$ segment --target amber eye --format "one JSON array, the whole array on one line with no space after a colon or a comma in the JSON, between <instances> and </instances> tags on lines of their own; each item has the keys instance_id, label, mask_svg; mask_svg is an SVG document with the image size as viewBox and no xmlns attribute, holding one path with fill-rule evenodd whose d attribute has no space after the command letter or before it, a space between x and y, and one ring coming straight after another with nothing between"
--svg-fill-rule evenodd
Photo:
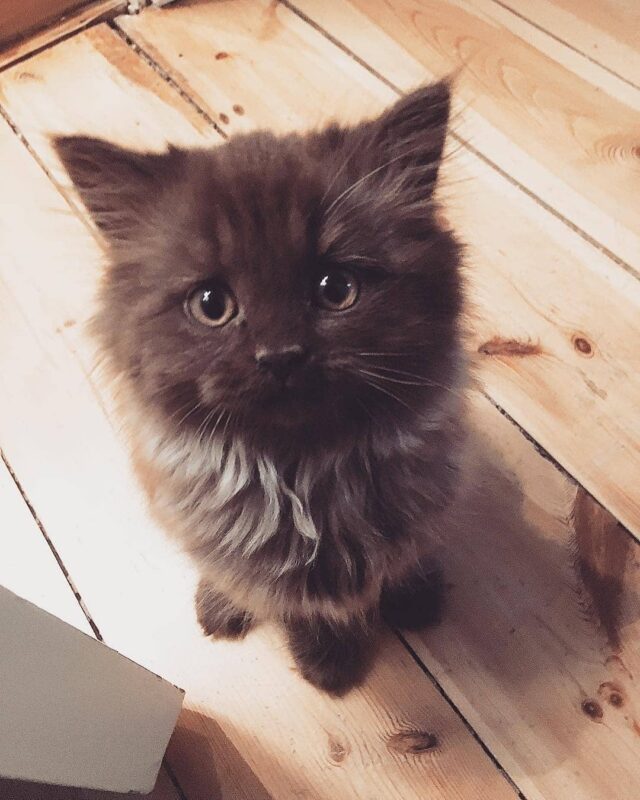
<instances>
[{"instance_id":1,"label":"amber eye","mask_svg":"<svg viewBox=\"0 0 640 800\"><path fill-rule=\"evenodd\" d=\"M342 269L334 269L326 272L320 279L317 285L316 294L318 304L329 310L338 311L343 311L353 306L359 295L359 284L354 275Z\"/></svg>"},{"instance_id":2,"label":"amber eye","mask_svg":"<svg viewBox=\"0 0 640 800\"><path fill-rule=\"evenodd\" d=\"M199 322L210 327L220 327L226 324L237 314L238 308L234 296L223 286L213 281L195 288L189 295L186 302L186 307L190 316Z\"/></svg>"}]
</instances>

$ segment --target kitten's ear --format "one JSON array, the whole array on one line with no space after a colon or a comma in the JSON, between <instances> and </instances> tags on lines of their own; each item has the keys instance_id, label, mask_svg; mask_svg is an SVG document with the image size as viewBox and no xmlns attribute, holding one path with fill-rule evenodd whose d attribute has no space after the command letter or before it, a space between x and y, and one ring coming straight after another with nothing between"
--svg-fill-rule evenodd
<instances>
[{"instance_id":1,"label":"kitten's ear","mask_svg":"<svg viewBox=\"0 0 640 800\"><path fill-rule=\"evenodd\" d=\"M167 154L148 154L125 149L103 140L82 136L57 136L52 139L53 147L70 177L87 209L97 225L108 238L119 239L131 233L145 208L157 201L158 194L166 184L180 152L171 148Z\"/></svg>"},{"instance_id":2,"label":"kitten's ear","mask_svg":"<svg viewBox=\"0 0 640 800\"><path fill-rule=\"evenodd\" d=\"M451 81L443 80L436 83L422 87L405 96L373 123L373 149L381 172L388 170L391 175L401 174L406 188L418 192L423 198L432 192L436 183L446 137L451 107Z\"/></svg>"}]
</instances>

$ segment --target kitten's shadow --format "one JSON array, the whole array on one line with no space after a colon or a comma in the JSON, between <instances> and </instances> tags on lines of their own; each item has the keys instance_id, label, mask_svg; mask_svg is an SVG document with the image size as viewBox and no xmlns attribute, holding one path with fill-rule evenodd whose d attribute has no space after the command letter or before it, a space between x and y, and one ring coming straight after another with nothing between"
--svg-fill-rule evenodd
<instances>
[{"instance_id":1,"label":"kitten's shadow","mask_svg":"<svg viewBox=\"0 0 640 800\"><path fill-rule=\"evenodd\" d=\"M449 587L443 621L438 627L405 637L483 737L483 727L493 740L507 733L496 721L508 718L537 731L548 755L539 759L540 748L529 747L531 739L513 730L508 735L509 753L529 775L548 771L551 760L559 763L579 748L579 730L605 720L599 731L605 736L612 728L630 726L626 698L633 695L630 642L625 646L625 631L640 615L640 599L630 566L638 565L637 548L629 535L603 509L536 453L532 446L510 433L503 452L498 452L482 429L473 432L477 479L473 493L461 506L458 522L442 535L440 557ZM576 549L577 517L580 525L581 552ZM608 544L603 549L601 537L606 535Z\"/></svg>"}]
</instances>

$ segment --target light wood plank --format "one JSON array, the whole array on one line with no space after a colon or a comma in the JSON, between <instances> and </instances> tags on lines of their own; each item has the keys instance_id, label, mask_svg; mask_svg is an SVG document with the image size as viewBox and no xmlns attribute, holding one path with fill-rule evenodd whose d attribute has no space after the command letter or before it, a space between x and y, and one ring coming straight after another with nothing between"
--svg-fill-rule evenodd
<instances>
[{"instance_id":1,"label":"light wood plank","mask_svg":"<svg viewBox=\"0 0 640 800\"><path fill-rule=\"evenodd\" d=\"M0 585L86 633L91 634L91 628L65 576L4 463L0 460Z\"/></svg>"},{"instance_id":2,"label":"light wood plank","mask_svg":"<svg viewBox=\"0 0 640 800\"><path fill-rule=\"evenodd\" d=\"M537 0L532 3L525 0L499 0L500 4L510 9L612 71L636 87L640 87L640 5L634 0L599 0L595 3L582 0Z\"/></svg>"},{"instance_id":3,"label":"light wood plank","mask_svg":"<svg viewBox=\"0 0 640 800\"><path fill-rule=\"evenodd\" d=\"M475 328L475 347L485 353L485 344L496 339L537 344L529 357L490 347L491 355L481 354L484 379L493 397L631 530L640 535L640 423L637 412L640 401L637 342L640 337L640 283L472 154L464 150L451 160L444 181L449 213L470 248L469 259L474 284L472 298L480 313ZM354 119L394 100L392 92L286 8L256 1L235 0L208 5L181 5L118 22L216 118L223 114L230 132L260 126L284 129L315 126L328 115ZM377 45L391 64L396 57L362 20L351 18L348 4L341 5L346 11L344 29L333 29L347 41L355 30ZM37 102L22 100L28 111L19 115L20 125L28 133ZM0 83L12 110L11 88L6 80ZM231 110L238 104L244 112L240 117ZM338 5L322 5L327 14ZM215 59L216 53L226 53L229 58Z\"/></svg>"},{"instance_id":4,"label":"light wood plank","mask_svg":"<svg viewBox=\"0 0 640 800\"><path fill-rule=\"evenodd\" d=\"M205 740L204 755L219 777L230 774L226 796L237 798L320 798L380 796L394 800L423 799L426 785L432 798L515 798L515 793L456 715L398 641L391 636L365 688L335 702L308 686L295 672L278 634L263 628L242 644L210 643L198 631L191 602L196 575L149 518L132 475L124 443L115 437L110 421L109 401L88 378L92 350L80 329L91 310L91 294L99 274L99 253L82 224L62 209L61 199L16 140L5 131L1 140L3 162L13 165L2 187L1 320L11 332L11 347L21 358L1 361L8 387L0 397L0 436L15 468L76 581L108 643L187 689L187 705L200 716L195 732ZM100 126L121 141L138 141L147 125L151 142L157 126L155 96L131 81L130 91L136 100L125 114L101 102L113 93L101 79L103 51L64 44L35 58L27 68L41 78L22 85L48 85L63 87L67 76L66 120ZM418 756L403 752L406 732L438 734L438 746ZM225 738L215 735L218 725L254 773L232 773L235 754L218 751ZM177 734L188 736L187 751L194 736L193 718L184 721ZM121 41L114 36L114 58L120 65L118 81L123 82ZM190 797L210 796L211 783L198 783ZM93 75L85 90L75 74ZM27 415L30 421L26 433L15 424ZM82 40L92 42L97 34L92 29ZM42 398L47 397L47 415L41 414ZM181 763L173 764L180 780ZM176 93L176 110L183 105Z\"/></svg>"},{"instance_id":5,"label":"light wood plank","mask_svg":"<svg viewBox=\"0 0 640 800\"><path fill-rule=\"evenodd\" d=\"M220 141L220 137L197 111L186 102L176 103L176 92L140 58L136 58L118 35L104 25L99 25L73 37L64 43L63 49L53 47L0 74L0 102L19 125L26 123L25 115L37 118L40 125L28 128L29 142L52 171L56 181L70 197L75 195L65 172L54 159L49 140L51 133L81 132L117 141L121 133L121 119L134 120L125 140L133 147L161 150L170 142L186 146ZM73 68L82 63L90 53L92 71ZM78 96L90 98L93 108L78 106ZM37 107L29 115L29 104L37 98ZM97 96L95 85L100 85L105 94ZM143 125L142 109L149 115Z\"/></svg>"},{"instance_id":6,"label":"light wood plank","mask_svg":"<svg viewBox=\"0 0 640 800\"><path fill-rule=\"evenodd\" d=\"M640 221L634 207L640 184L635 147L640 116L640 92L603 72L602 79L614 84L615 97L603 91L504 27L506 17L515 25L519 20L496 4L479 0L355 0L340 4L311 0L300 0L293 4L403 90L436 76L458 71L457 92L466 109L458 131L490 160L640 273ZM570 50L549 39L545 45L572 61Z\"/></svg>"},{"instance_id":7,"label":"light wood plank","mask_svg":"<svg viewBox=\"0 0 640 800\"><path fill-rule=\"evenodd\" d=\"M640 784L640 692L637 685L640 666L640 548L608 513L575 488L508 423L479 405L477 411L478 481L458 523L442 535L442 558L453 586L444 623L436 629L409 637L410 643L529 800L634 800ZM576 541L581 544L582 564L576 560Z\"/></svg>"},{"instance_id":8,"label":"light wood plank","mask_svg":"<svg viewBox=\"0 0 640 800\"><path fill-rule=\"evenodd\" d=\"M472 4L475 12L486 16L489 21L515 37L521 42L564 69L568 75L573 75L574 79L580 79L632 109L640 112L640 87L632 84L577 50L569 46L555 35L553 29L548 31L513 10L500 0L464 0ZM627 165L633 170L633 161Z\"/></svg>"}]
</instances>

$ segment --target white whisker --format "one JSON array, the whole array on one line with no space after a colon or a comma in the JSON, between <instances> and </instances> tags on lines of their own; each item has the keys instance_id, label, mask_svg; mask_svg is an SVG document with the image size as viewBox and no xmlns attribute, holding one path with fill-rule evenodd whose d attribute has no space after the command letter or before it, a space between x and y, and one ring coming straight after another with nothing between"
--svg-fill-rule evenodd
<instances>
[{"instance_id":1,"label":"white whisker","mask_svg":"<svg viewBox=\"0 0 640 800\"><path fill-rule=\"evenodd\" d=\"M190 408L176 424L176 427L180 427L181 424L186 421L187 418L197 411L203 406L202 401L198 402L195 406L191 407L191 401L187 402L189 403L183 405L175 411L170 415L169 419L173 419L175 416L186 408Z\"/></svg>"},{"instance_id":2,"label":"white whisker","mask_svg":"<svg viewBox=\"0 0 640 800\"><path fill-rule=\"evenodd\" d=\"M195 436L198 446L202 445L202 441L205 431L206 433L207 426L215 414L219 410L215 408L212 408L198 428L196 432Z\"/></svg>"},{"instance_id":3,"label":"white whisker","mask_svg":"<svg viewBox=\"0 0 640 800\"><path fill-rule=\"evenodd\" d=\"M365 383L380 392L395 400L406 408L414 414L418 413L412 408L404 401L392 392L372 381L370 381L364 378ZM363 372L362 369L358 371Z\"/></svg>"},{"instance_id":4,"label":"white whisker","mask_svg":"<svg viewBox=\"0 0 640 800\"><path fill-rule=\"evenodd\" d=\"M370 171L347 187L343 192L334 199L325 212L326 218L329 218L331 211L340 203L345 201L362 183L399 160L407 158L411 153L422 149L423 145L420 145L402 152ZM425 165L421 165L421 169L426 169L431 166L435 166L440 161L435 161Z\"/></svg>"},{"instance_id":5,"label":"white whisker","mask_svg":"<svg viewBox=\"0 0 640 800\"><path fill-rule=\"evenodd\" d=\"M376 364L372 366L376 370L382 370L385 372L390 372L394 375L400 375L406 378L412 378L416 380L405 380L371 371L359 370L373 377L382 380L403 385L408 385L419 386L427 388L438 388L448 392L458 397L464 396L463 393L451 387L418 374L390 368Z\"/></svg>"}]
</instances>

